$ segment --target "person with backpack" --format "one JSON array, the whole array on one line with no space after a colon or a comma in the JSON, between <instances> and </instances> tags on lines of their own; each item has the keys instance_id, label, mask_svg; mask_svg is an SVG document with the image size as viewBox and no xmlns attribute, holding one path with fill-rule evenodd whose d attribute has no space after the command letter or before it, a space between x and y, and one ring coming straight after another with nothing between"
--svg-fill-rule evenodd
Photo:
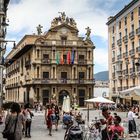
<instances>
[{"instance_id":1,"label":"person with backpack","mask_svg":"<svg viewBox=\"0 0 140 140\"><path fill-rule=\"evenodd\" d=\"M10 111L11 113L6 116L5 124L5 128L3 132L2 133L4 138L7 138L7 140L21 140L22 138L22 129L24 125L25 121L25 120L24 116L19 112L21 112L20 105L17 103L13 103L11 106Z\"/></svg>"}]
</instances>

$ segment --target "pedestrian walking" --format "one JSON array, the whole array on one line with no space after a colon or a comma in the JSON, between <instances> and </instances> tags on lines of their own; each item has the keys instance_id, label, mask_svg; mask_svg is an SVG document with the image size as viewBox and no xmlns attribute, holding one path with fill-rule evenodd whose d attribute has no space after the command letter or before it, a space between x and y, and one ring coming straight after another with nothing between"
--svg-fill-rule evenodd
<instances>
[{"instance_id":1,"label":"pedestrian walking","mask_svg":"<svg viewBox=\"0 0 140 140\"><path fill-rule=\"evenodd\" d=\"M130 107L128 114L128 128L130 136L135 136L136 134L136 124L134 119L138 117L139 116L136 116L134 111L134 107Z\"/></svg>"},{"instance_id":2,"label":"pedestrian walking","mask_svg":"<svg viewBox=\"0 0 140 140\"><path fill-rule=\"evenodd\" d=\"M8 138L7 136L7 140L21 140L22 138L22 127L24 126L25 120L23 116L20 112L21 112L20 105L17 103L13 103L11 106L11 113L6 116L5 125L5 131L6 129L9 133ZM9 135L12 133L14 135Z\"/></svg>"},{"instance_id":3,"label":"pedestrian walking","mask_svg":"<svg viewBox=\"0 0 140 140\"><path fill-rule=\"evenodd\" d=\"M47 105L47 108L45 112L45 118L47 127L49 130L49 135L52 136L52 119L53 111L50 105Z\"/></svg>"},{"instance_id":4,"label":"pedestrian walking","mask_svg":"<svg viewBox=\"0 0 140 140\"><path fill-rule=\"evenodd\" d=\"M59 114L60 116L59 111L59 109L57 105L55 105L55 110L56 122L55 124L56 128L55 130L57 131L58 130L58 126L60 117Z\"/></svg>"},{"instance_id":5,"label":"pedestrian walking","mask_svg":"<svg viewBox=\"0 0 140 140\"><path fill-rule=\"evenodd\" d=\"M25 111L25 116L26 120L25 127L25 137L31 138L31 128L32 118L34 115L28 107Z\"/></svg>"}]
</instances>

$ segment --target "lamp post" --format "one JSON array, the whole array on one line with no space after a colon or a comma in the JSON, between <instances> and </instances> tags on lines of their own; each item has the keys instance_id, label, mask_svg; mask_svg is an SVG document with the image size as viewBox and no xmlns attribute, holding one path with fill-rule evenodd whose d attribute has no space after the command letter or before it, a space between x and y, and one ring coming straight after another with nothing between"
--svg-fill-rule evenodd
<instances>
[{"instance_id":1,"label":"lamp post","mask_svg":"<svg viewBox=\"0 0 140 140\"><path fill-rule=\"evenodd\" d=\"M13 42L13 49L14 49L16 45L15 42L16 41L8 40L3 40L1 41L0 39L0 108L2 106L3 102L3 71L5 68L4 64L5 66L4 61L4 54L5 56L7 42Z\"/></svg>"}]
</instances>

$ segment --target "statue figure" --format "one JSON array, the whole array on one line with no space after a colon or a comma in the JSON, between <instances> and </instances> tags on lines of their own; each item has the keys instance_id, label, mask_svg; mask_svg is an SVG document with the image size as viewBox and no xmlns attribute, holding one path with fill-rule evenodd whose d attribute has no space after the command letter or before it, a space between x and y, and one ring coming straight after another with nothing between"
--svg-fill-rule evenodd
<instances>
[{"instance_id":1,"label":"statue figure","mask_svg":"<svg viewBox=\"0 0 140 140\"><path fill-rule=\"evenodd\" d=\"M75 25L77 25L74 19L72 18L70 18L69 21L71 26L74 26L72 27L77 28L77 26Z\"/></svg>"},{"instance_id":2,"label":"statue figure","mask_svg":"<svg viewBox=\"0 0 140 140\"><path fill-rule=\"evenodd\" d=\"M36 28L37 28L37 34L40 35L41 35L42 31L42 29L40 29L44 27L39 24Z\"/></svg>"},{"instance_id":3,"label":"statue figure","mask_svg":"<svg viewBox=\"0 0 140 140\"><path fill-rule=\"evenodd\" d=\"M59 12L61 15L62 22L64 22L66 17L66 16L65 12Z\"/></svg>"},{"instance_id":4,"label":"statue figure","mask_svg":"<svg viewBox=\"0 0 140 140\"><path fill-rule=\"evenodd\" d=\"M88 27L84 29L88 30L87 31L85 35L86 35L86 40L92 40L90 39L91 29Z\"/></svg>"},{"instance_id":5,"label":"statue figure","mask_svg":"<svg viewBox=\"0 0 140 140\"><path fill-rule=\"evenodd\" d=\"M56 27L54 26L58 25L58 18L54 18L52 22L51 23L51 27Z\"/></svg>"},{"instance_id":6,"label":"statue figure","mask_svg":"<svg viewBox=\"0 0 140 140\"><path fill-rule=\"evenodd\" d=\"M69 22L69 18L67 16L66 18L66 24L70 23Z\"/></svg>"}]
</instances>

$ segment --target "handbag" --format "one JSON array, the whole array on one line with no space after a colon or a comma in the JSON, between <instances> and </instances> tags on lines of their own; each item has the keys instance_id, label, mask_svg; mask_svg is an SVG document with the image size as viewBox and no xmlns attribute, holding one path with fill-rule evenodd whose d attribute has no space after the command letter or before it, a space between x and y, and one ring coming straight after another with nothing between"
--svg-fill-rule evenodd
<instances>
[{"instance_id":1,"label":"handbag","mask_svg":"<svg viewBox=\"0 0 140 140\"><path fill-rule=\"evenodd\" d=\"M10 132L10 130L14 123L13 123L9 129L8 130L8 126L11 120L11 117L9 120L6 126L5 127L5 128L2 133L4 139L5 138L10 138L11 140L14 139L15 135L16 125L17 127L18 114L17 115L14 129L14 132Z\"/></svg>"}]
</instances>

